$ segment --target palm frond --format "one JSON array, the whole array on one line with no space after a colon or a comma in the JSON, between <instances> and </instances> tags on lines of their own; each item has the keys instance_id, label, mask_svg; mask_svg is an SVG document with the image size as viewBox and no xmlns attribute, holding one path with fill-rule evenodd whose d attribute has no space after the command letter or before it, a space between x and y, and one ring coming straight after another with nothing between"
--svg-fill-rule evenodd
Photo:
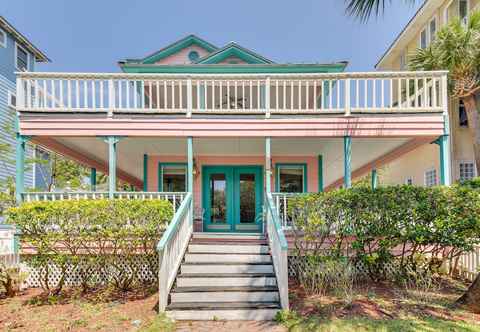
<instances>
[{"instance_id":1,"label":"palm frond","mask_svg":"<svg viewBox=\"0 0 480 332\"><path fill-rule=\"evenodd\" d=\"M346 11L348 15L356 17L363 22L367 21L370 17L374 15L377 17L384 13L387 3L391 4L392 0L345 0L346 4L347 4ZM417 1L415 0L403 0L408 3L413 4Z\"/></svg>"}]
</instances>

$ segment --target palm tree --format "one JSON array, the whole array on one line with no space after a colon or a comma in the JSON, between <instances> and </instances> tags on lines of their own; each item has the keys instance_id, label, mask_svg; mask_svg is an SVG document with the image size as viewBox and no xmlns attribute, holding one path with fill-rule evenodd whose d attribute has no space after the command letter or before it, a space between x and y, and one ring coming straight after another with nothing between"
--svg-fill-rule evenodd
<instances>
[{"instance_id":1,"label":"palm tree","mask_svg":"<svg viewBox=\"0 0 480 332\"><path fill-rule=\"evenodd\" d=\"M360 20L365 21L369 19L373 15L378 16L384 12L386 5L391 3L393 0L345 0L347 6L346 10L348 14L359 18ZM414 4L417 0L403 0L407 3Z\"/></svg>"}]
</instances>

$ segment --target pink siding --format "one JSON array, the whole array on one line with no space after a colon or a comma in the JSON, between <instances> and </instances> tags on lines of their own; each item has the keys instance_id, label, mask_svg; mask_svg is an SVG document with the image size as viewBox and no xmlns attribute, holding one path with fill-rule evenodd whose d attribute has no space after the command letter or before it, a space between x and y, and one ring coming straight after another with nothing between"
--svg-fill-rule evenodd
<instances>
[{"instance_id":1,"label":"pink siding","mask_svg":"<svg viewBox=\"0 0 480 332\"><path fill-rule=\"evenodd\" d=\"M183 49L178 52L156 62L156 64L162 65L181 64L190 64L191 60L187 57L191 50L192 51L197 51L200 57L201 58L210 53L204 49L203 48L196 45L191 46Z\"/></svg>"},{"instance_id":2,"label":"pink siding","mask_svg":"<svg viewBox=\"0 0 480 332\"><path fill-rule=\"evenodd\" d=\"M202 166L207 165L259 165L264 166L266 159L262 156L195 156L195 160L197 165L198 171L201 173ZM308 192L318 192L318 161L317 156L272 156L273 167L272 171L274 172L275 164L280 163L307 163L307 168ZM158 162L186 162L186 156L149 156L148 163L148 191L158 191ZM201 174L195 174L194 182L194 198L196 207L201 207ZM275 187L275 173L272 179L272 192Z\"/></svg>"},{"instance_id":3,"label":"pink siding","mask_svg":"<svg viewBox=\"0 0 480 332\"><path fill-rule=\"evenodd\" d=\"M219 64L231 64L232 61L236 62L236 64L246 64L246 62L239 58L234 56L231 56L218 63Z\"/></svg>"}]
</instances>

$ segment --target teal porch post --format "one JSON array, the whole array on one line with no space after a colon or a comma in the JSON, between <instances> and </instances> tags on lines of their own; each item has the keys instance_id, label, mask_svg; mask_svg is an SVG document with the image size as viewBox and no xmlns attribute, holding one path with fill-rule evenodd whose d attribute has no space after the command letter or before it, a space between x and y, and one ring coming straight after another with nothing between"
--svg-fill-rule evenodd
<instances>
[{"instance_id":1,"label":"teal porch post","mask_svg":"<svg viewBox=\"0 0 480 332\"><path fill-rule=\"evenodd\" d=\"M143 191L146 192L148 191L148 155L146 154L144 154L143 159Z\"/></svg>"},{"instance_id":2,"label":"teal porch post","mask_svg":"<svg viewBox=\"0 0 480 332\"><path fill-rule=\"evenodd\" d=\"M271 139L270 137L266 137L265 142L265 179L266 193L271 193Z\"/></svg>"},{"instance_id":3,"label":"teal porch post","mask_svg":"<svg viewBox=\"0 0 480 332\"><path fill-rule=\"evenodd\" d=\"M92 191L96 191L96 182L97 184L96 175L96 168L91 168L90 173L90 187Z\"/></svg>"},{"instance_id":4,"label":"teal porch post","mask_svg":"<svg viewBox=\"0 0 480 332\"><path fill-rule=\"evenodd\" d=\"M324 187L323 170L323 157L324 156L320 155L318 157L318 192L322 192L324 191Z\"/></svg>"},{"instance_id":5,"label":"teal porch post","mask_svg":"<svg viewBox=\"0 0 480 332\"><path fill-rule=\"evenodd\" d=\"M371 185L372 189L376 189L378 185L378 176L377 171L376 169L372 169L371 174Z\"/></svg>"},{"instance_id":6,"label":"teal porch post","mask_svg":"<svg viewBox=\"0 0 480 332\"><path fill-rule=\"evenodd\" d=\"M344 187L346 188L350 188L351 186L351 149L352 141L350 136L345 136L344 139Z\"/></svg>"},{"instance_id":7,"label":"teal porch post","mask_svg":"<svg viewBox=\"0 0 480 332\"><path fill-rule=\"evenodd\" d=\"M22 200L22 194L25 190L25 158L26 144L30 137L22 135L17 132L16 135L16 166L16 175L15 179L16 191L15 189L17 203L20 203Z\"/></svg>"},{"instance_id":8,"label":"teal porch post","mask_svg":"<svg viewBox=\"0 0 480 332\"><path fill-rule=\"evenodd\" d=\"M117 144L120 140L120 137L114 136L108 136L105 140L108 145L109 157L109 198L113 200L116 189L116 178L117 160L116 156L117 148Z\"/></svg>"},{"instance_id":9,"label":"teal porch post","mask_svg":"<svg viewBox=\"0 0 480 332\"><path fill-rule=\"evenodd\" d=\"M450 161L451 155L450 157L449 140L449 135L442 135L434 142L439 145L440 155L440 181L441 185L445 185L447 186L451 185L451 174L450 165L451 165Z\"/></svg>"},{"instance_id":10,"label":"teal porch post","mask_svg":"<svg viewBox=\"0 0 480 332\"><path fill-rule=\"evenodd\" d=\"M193 212L194 214L194 209L193 192L193 184L194 180L193 173L194 168L193 147L193 137L189 136L187 139L187 191L192 194L192 199L190 213L190 222L193 226L194 217Z\"/></svg>"}]
</instances>

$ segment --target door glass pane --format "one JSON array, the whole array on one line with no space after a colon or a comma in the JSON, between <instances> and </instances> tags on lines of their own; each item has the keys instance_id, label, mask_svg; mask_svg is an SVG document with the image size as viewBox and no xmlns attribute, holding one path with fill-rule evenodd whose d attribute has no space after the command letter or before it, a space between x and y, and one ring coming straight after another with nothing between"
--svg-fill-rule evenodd
<instances>
[{"instance_id":1,"label":"door glass pane","mask_svg":"<svg viewBox=\"0 0 480 332\"><path fill-rule=\"evenodd\" d=\"M303 166L298 167L280 167L279 170L280 174L279 175L279 184L280 192L297 193L303 193Z\"/></svg>"},{"instance_id":2,"label":"door glass pane","mask_svg":"<svg viewBox=\"0 0 480 332\"><path fill-rule=\"evenodd\" d=\"M163 184L163 192L186 192L186 170L185 166L180 165L178 166L163 166L163 178L162 180Z\"/></svg>"},{"instance_id":3,"label":"door glass pane","mask_svg":"<svg viewBox=\"0 0 480 332\"><path fill-rule=\"evenodd\" d=\"M211 212L211 223L227 223L226 214L226 178L225 174L219 173L217 174L212 174L210 177Z\"/></svg>"},{"instance_id":4,"label":"door glass pane","mask_svg":"<svg viewBox=\"0 0 480 332\"><path fill-rule=\"evenodd\" d=\"M255 174L240 174L240 223L251 223L255 222L256 211L255 210L255 205L256 201L255 196Z\"/></svg>"}]
</instances>

